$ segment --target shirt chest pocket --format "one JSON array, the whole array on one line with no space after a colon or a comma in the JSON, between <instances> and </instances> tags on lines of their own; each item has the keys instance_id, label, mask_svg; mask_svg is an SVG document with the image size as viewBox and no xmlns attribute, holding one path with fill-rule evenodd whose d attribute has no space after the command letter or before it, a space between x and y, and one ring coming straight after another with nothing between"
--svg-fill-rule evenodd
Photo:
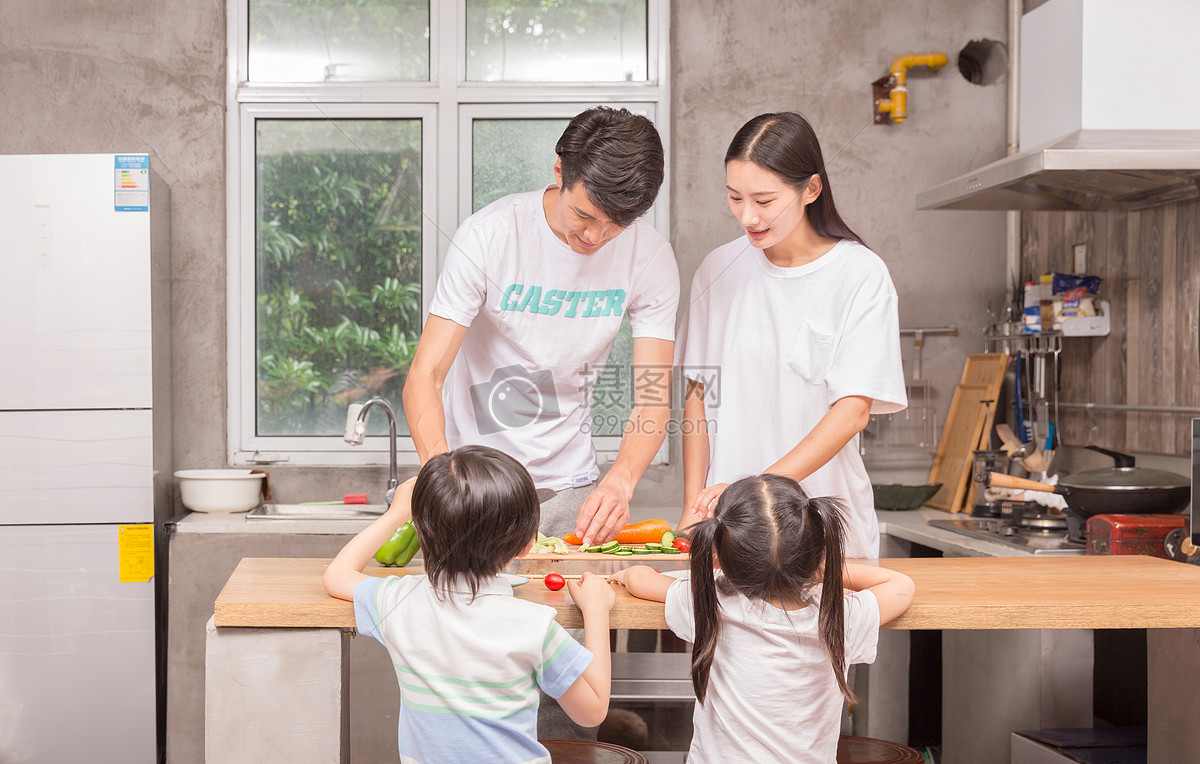
<instances>
[{"instance_id":1,"label":"shirt chest pocket","mask_svg":"<svg viewBox=\"0 0 1200 764\"><path fill-rule=\"evenodd\" d=\"M797 327L797 333L785 360L788 367L808 384L820 384L824 382L828 374L832 362L835 344L835 336L817 331L805 321Z\"/></svg>"}]
</instances>

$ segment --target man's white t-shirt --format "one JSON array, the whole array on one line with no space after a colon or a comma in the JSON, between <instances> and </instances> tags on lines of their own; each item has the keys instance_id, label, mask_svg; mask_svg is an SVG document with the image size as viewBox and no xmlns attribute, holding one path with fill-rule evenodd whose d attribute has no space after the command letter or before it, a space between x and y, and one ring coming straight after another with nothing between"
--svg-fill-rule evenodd
<instances>
[{"instance_id":1,"label":"man's white t-shirt","mask_svg":"<svg viewBox=\"0 0 1200 764\"><path fill-rule=\"evenodd\" d=\"M611 370L600 376L624 317L628 314L633 336L673 341L679 293L678 269L670 244L648 223L639 219L591 256L575 253L552 232L543 208L544 190L505 196L466 219L454 237L429 312L469 328L445 384L446 434L450 448L471 444L492 446L512 455L528 469L537 486L561 490L595 481L599 472L591 439L593 390L610 394L615 384L634 388L633 375L646 370Z\"/></svg>"},{"instance_id":2,"label":"man's white t-shirt","mask_svg":"<svg viewBox=\"0 0 1200 764\"><path fill-rule=\"evenodd\" d=\"M900 352L896 293L885 264L875 253L854 241L842 240L817 260L798 267L777 267L742 237L710 252L693 278L689 307L677 350L685 377L705 384L705 411L708 422L710 462L706 485L729 482L762 472L793 449L815 426L838 399L848 396L865 396L873 399L871 414L893 413L906 408L907 398ZM857 435L826 464L801 483L811 497L835 496L848 506L846 555L851 558L878 558L879 539L871 483L859 454Z\"/></svg>"},{"instance_id":3,"label":"man's white t-shirt","mask_svg":"<svg viewBox=\"0 0 1200 764\"><path fill-rule=\"evenodd\" d=\"M736 593L724 594L718 589L721 622L704 702L695 704L694 733L687 759L689 764L740 762L788 762L792 764L829 764L835 760L843 700L830 660L821 643L816 605L789 612ZM870 663L875 660L880 618L878 603L871 591L845 593L845 664ZM690 578L682 578L671 585L666 596L665 619L672 632L685 641L695 641L695 626Z\"/></svg>"}]
</instances>

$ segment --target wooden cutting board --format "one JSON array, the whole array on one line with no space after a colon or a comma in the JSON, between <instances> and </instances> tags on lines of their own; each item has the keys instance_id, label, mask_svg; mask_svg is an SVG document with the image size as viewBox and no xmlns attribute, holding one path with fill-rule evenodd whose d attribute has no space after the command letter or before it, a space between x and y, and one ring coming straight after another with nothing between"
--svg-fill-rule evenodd
<instances>
[{"instance_id":1,"label":"wooden cutting board","mask_svg":"<svg viewBox=\"0 0 1200 764\"><path fill-rule=\"evenodd\" d=\"M991 405L983 403L989 398L991 388L987 385L977 384L960 384L956 387L928 479L928 483L942 483L942 488L926 503L930 506L950 512L959 512L964 508L972 465L973 451L978 447Z\"/></svg>"},{"instance_id":2,"label":"wooden cutting board","mask_svg":"<svg viewBox=\"0 0 1200 764\"><path fill-rule=\"evenodd\" d=\"M690 556L685 553L673 554L661 553L637 554L628 556L599 553L588 553L577 551L579 547L574 547L568 554L530 554L518 559L536 561L576 560L593 561L624 562L648 560L688 560Z\"/></svg>"},{"instance_id":3,"label":"wooden cutting board","mask_svg":"<svg viewBox=\"0 0 1200 764\"><path fill-rule=\"evenodd\" d=\"M991 435L997 412L1005 373L1009 362L1008 355L1000 353L968 354L964 367L961 384L985 384L989 390L984 400L991 400L978 443L974 448L981 450L988 450L991 443ZM968 471L968 488L962 505L953 511L967 510L976 503L979 485L972 480ZM968 456L969 461L974 457Z\"/></svg>"}]
</instances>

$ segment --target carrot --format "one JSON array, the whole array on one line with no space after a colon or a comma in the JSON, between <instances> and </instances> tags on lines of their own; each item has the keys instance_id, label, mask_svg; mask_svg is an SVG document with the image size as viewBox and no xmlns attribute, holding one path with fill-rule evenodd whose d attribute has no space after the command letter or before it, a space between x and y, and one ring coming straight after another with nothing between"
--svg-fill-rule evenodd
<instances>
[{"instance_id":1,"label":"carrot","mask_svg":"<svg viewBox=\"0 0 1200 764\"><path fill-rule=\"evenodd\" d=\"M616 541L623 544L633 544L660 541L664 533L671 530L669 523L663 519L653 519L625 525L616 536Z\"/></svg>"},{"instance_id":2,"label":"carrot","mask_svg":"<svg viewBox=\"0 0 1200 764\"><path fill-rule=\"evenodd\" d=\"M562 537L564 542L568 544L575 545L582 545L582 539L573 533L567 533Z\"/></svg>"}]
</instances>

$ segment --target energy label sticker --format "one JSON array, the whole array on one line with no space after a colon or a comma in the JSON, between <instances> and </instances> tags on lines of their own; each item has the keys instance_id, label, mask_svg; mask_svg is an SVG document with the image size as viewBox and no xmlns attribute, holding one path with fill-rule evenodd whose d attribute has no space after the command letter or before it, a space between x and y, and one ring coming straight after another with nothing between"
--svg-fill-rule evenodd
<instances>
[{"instance_id":1,"label":"energy label sticker","mask_svg":"<svg viewBox=\"0 0 1200 764\"><path fill-rule=\"evenodd\" d=\"M123 155L117 154L115 158L115 184L114 207L115 211L148 211L150 187L148 154L133 154Z\"/></svg>"},{"instance_id":2,"label":"energy label sticker","mask_svg":"<svg viewBox=\"0 0 1200 764\"><path fill-rule=\"evenodd\" d=\"M147 582L154 576L154 537L152 524L118 526L119 540L118 550L119 556L119 582Z\"/></svg>"}]
</instances>

